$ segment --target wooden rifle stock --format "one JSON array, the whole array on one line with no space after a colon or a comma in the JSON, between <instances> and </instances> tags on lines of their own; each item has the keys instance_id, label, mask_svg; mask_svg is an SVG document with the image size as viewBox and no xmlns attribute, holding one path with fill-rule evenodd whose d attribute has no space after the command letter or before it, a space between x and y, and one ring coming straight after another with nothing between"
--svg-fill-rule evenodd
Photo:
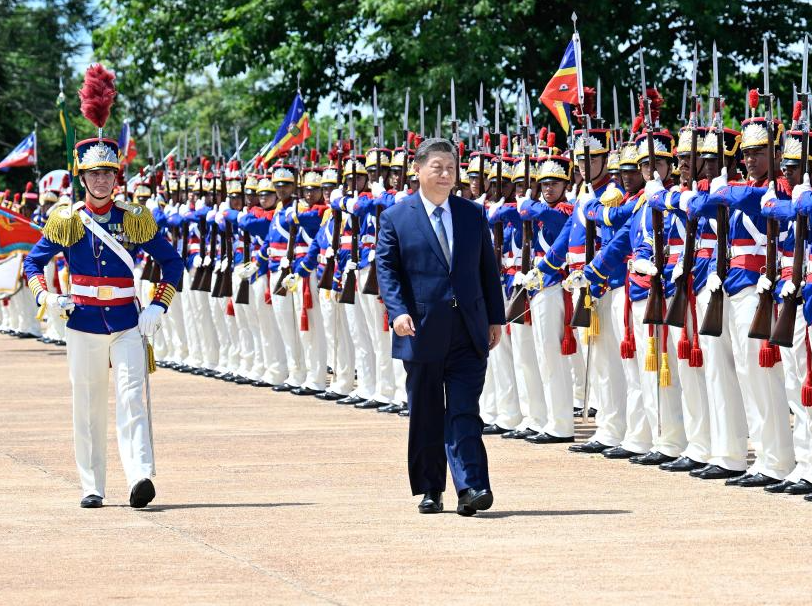
<instances>
[{"instance_id":1,"label":"wooden rifle stock","mask_svg":"<svg viewBox=\"0 0 812 606\"><path fill-rule=\"evenodd\" d=\"M374 258L369 264L368 278L362 290L362 294L373 295L377 296L379 293L379 288L377 276L377 270ZM380 217L383 210L382 206L376 206L375 241L375 250L377 250L377 244L380 225Z\"/></svg>"},{"instance_id":2,"label":"wooden rifle stock","mask_svg":"<svg viewBox=\"0 0 812 606\"><path fill-rule=\"evenodd\" d=\"M190 288L194 291L198 291L203 290L201 286L206 269L202 264L202 260L206 257L206 250L205 249L207 232L205 219L198 222L198 229L200 241L198 254L201 260L201 264L195 271Z\"/></svg>"},{"instance_id":3,"label":"wooden rifle stock","mask_svg":"<svg viewBox=\"0 0 812 606\"><path fill-rule=\"evenodd\" d=\"M203 275L200 286L200 290L208 292L212 292L212 277L216 256L216 247L219 228L215 222L209 232L210 247L209 252L209 257L210 261L208 265L199 269L203 269Z\"/></svg>"},{"instance_id":4,"label":"wooden rifle stock","mask_svg":"<svg viewBox=\"0 0 812 606\"><path fill-rule=\"evenodd\" d=\"M222 278L219 293L219 297L231 297L233 293L232 277L233 275L233 229L231 223L226 221L225 231L221 241L221 256L227 263L225 269L221 269Z\"/></svg>"},{"instance_id":5,"label":"wooden rifle stock","mask_svg":"<svg viewBox=\"0 0 812 606\"><path fill-rule=\"evenodd\" d=\"M339 299L339 303L351 304L355 304L355 292L357 284L357 269L351 271L345 272L341 293ZM352 232L351 241L351 261L357 264L359 256L358 253L358 241L359 223L356 215L351 214L351 228Z\"/></svg>"},{"instance_id":6,"label":"wooden rifle stock","mask_svg":"<svg viewBox=\"0 0 812 606\"><path fill-rule=\"evenodd\" d=\"M506 312L507 320L517 324L524 324L528 315L527 310L528 296L526 287L522 286L514 285L514 293ZM533 233L533 225L532 221L522 221L522 245L521 272L526 276L530 270Z\"/></svg>"},{"instance_id":7,"label":"wooden rifle stock","mask_svg":"<svg viewBox=\"0 0 812 606\"><path fill-rule=\"evenodd\" d=\"M717 291L711 293L704 319L699 331L699 335L719 337L723 333L724 288L720 287ZM716 273L723 284L727 276L728 254L728 249L727 245L729 220L727 207L720 205L717 209L717 266Z\"/></svg>"},{"instance_id":8,"label":"wooden rifle stock","mask_svg":"<svg viewBox=\"0 0 812 606\"><path fill-rule=\"evenodd\" d=\"M655 266L658 270L657 275L651 276L649 296L644 314L643 324L663 325L664 290L664 286L662 280L662 273L664 265L664 256L663 235L664 227L663 215L661 211L651 209L652 217L652 225L654 233L654 258Z\"/></svg>"},{"instance_id":9,"label":"wooden rifle stock","mask_svg":"<svg viewBox=\"0 0 812 606\"><path fill-rule=\"evenodd\" d=\"M586 301L588 294L588 287L582 287L580 290L580 295L574 307L572 319L570 324L572 327L589 328L591 323L591 315L592 311L590 307L586 305ZM588 264L594 257L594 244L596 233L596 227L594 221L587 219L585 227L585 264Z\"/></svg>"},{"instance_id":10,"label":"wooden rifle stock","mask_svg":"<svg viewBox=\"0 0 812 606\"><path fill-rule=\"evenodd\" d=\"M249 304L250 278L243 278L240 283L235 301L238 304ZM251 261L252 248L251 243L251 236L247 229L243 229L243 263L247 266Z\"/></svg>"},{"instance_id":11,"label":"wooden rifle stock","mask_svg":"<svg viewBox=\"0 0 812 606\"><path fill-rule=\"evenodd\" d=\"M334 209L332 218L333 228L331 243L331 247L334 253L332 257L326 259L324 270L318 285L319 289L328 290L332 290L333 283L335 275L335 264L336 258L339 253L341 233L343 224L342 219L342 211L339 209Z\"/></svg>"},{"instance_id":12,"label":"wooden rifle stock","mask_svg":"<svg viewBox=\"0 0 812 606\"><path fill-rule=\"evenodd\" d=\"M280 269L280 273L276 284L273 293L279 296L287 296L287 290L283 283L285 278L290 275L295 257L295 243L298 236L298 222L291 220L289 228L289 232L288 243L286 253L286 258L288 261L288 267L284 267ZM298 200L294 199L292 204L298 204Z\"/></svg>"},{"instance_id":13,"label":"wooden rifle stock","mask_svg":"<svg viewBox=\"0 0 812 606\"><path fill-rule=\"evenodd\" d=\"M212 298L218 298L222 296L221 294L223 277L224 272L220 268L219 263L215 261L216 255L216 246L212 246L214 253L212 256L212 270L216 275L213 286L211 287L210 291ZM225 240L224 235L219 233L219 227L215 222L212 227L212 237L219 236L220 246L220 257L221 261L227 258L224 244ZM215 264L218 264L215 270Z\"/></svg>"}]
</instances>

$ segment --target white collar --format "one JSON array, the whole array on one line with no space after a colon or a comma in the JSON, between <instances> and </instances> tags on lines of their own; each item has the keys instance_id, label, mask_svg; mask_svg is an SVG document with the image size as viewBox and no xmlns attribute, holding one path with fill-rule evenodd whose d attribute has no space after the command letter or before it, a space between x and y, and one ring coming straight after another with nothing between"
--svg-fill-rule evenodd
<instances>
[{"instance_id":1,"label":"white collar","mask_svg":"<svg viewBox=\"0 0 812 606\"><path fill-rule=\"evenodd\" d=\"M428 215L431 216L437 207L438 206L426 198L423 194L421 190L419 190L419 193L421 200ZM439 206L450 213L451 211L448 198Z\"/></svg>"}]
</instances>

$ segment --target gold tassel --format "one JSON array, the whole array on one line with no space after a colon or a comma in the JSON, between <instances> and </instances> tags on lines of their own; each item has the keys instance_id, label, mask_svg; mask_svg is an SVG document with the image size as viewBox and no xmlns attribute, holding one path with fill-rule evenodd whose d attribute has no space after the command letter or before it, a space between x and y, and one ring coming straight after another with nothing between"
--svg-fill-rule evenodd
<instances>
[{"instance_id":1,"label":"gold tassel","mask_svg":"<svg viewBox=\"0 0 812 606\"><path fill-rule=\"evenodd\" d=\"M81 240L85 233L85 228L80 218L77 213L73 212L70 205L66 205L61 208L53 210L43 229L43 235L49 240L64 247L69 247Z\"/></svg>"},{"instance_id":2,"label":"gold tassel","mask_svg":"<svg viewBox=\"0 0 812 606\"><path fill-rule=\"evenodd\" d=\"M153 347L151 343L147 342L147 365L148 373L151 374L155 373L157 369L157 364L156 366L154 351Z\"/></svg>"},{"instance_id":3,"label":"gold tassel","mask_svg":"<svg viewBox=\"0 0 812 606\"><path fill-rule=\"evenodd\" d=\"M590 314L590 325L589 329L590 336L594 338L600 336L600 323L598 315L598 311L595 306L590 306L591 311Z\"/></svg>"},{"instance_id":4,"label":"gold tassel","mask_svg":"<svg viewBox=\"0 0 812 606\"><path fill-rule=\"evenodd\" d=\"M156 288L156 284L151 284L148 291L148 301L151 301L155 299Z\"/></svg>"},{"instance_id":5,"label":"gold tassel","mask_svg":"<svg viewBox=\"0 0 812 606\"><path fill-rule=\"evenodd\" d=\"M123 224L124 231L128 237L130 241L136 244L142 244L152 239L158 231L158 227L151 212L144 207L138 206L136 208L124 213Z\"/></svg>"},{"instance_id":6,"label":"gold tassel","mask_svg":"<svg viewBox=\"0 0 812 606\"><path fill-rule=\"evenodd\" d=\"M668 357L668 353L661 353L661 365L659 377L659 383L660 387L670 387L672 383L671 382L671 372L669 366Z\"/></svg>"},{"instance_id":7,"label":"gold tassel","mask_svg":"<svg viewBox=\"0 0 812 606\"><path fill-rule=\"evenodd\" d=\"M655 338L652 336L648 337L647 349L645 359L645 371L653 372L657 372L657 358Z\"/></svg>"},{"instance_id":8,"label":"gold tassel","mask_svg":"<svg viewBox=\"0 0 812 606\"><path fill-rule=\"evenodd\" d=\"M36 320L40 321L44 318L46 310L46 306L44 302L40 306L36 315Z\"/></svg>"},{"instance_id":9,"label":"gold tassel","mask_svg":"<svg viewBox=\"0 0 812 606\"><path fill-rule=\"evenodd\" d=\"M579 328L579 332L581 337L581 341L583 345L587 345L589 344L590 334L590 329L588 328Z\"/></svg>"}]
</instances>

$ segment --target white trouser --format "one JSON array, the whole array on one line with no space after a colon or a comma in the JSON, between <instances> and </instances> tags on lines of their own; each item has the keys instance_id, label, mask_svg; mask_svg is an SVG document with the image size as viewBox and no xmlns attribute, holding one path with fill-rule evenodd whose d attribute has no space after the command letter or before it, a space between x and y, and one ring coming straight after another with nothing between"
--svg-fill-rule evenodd
<instances>
[{"instance_id":1,"label":"white trouser","mask_svg":"<svg viewBox=\"0 0 812 606\"><path fill-rule=\"evenodd\" d=\"M60 311L53 306L47 306L46 310L47 324L46 330L44 336L53 340L60 340L63 338L59 330L59 324L64 325L65 321L60 319ZM44 276L49 289L55 291L54 283L54 279L56 272L56 262L53 260L44 267Z\"/></svg>"},{"instance_id":2,"label":"white trouser","mask_svg":"<svg viewBox=\"0 0 812 606\"><path fill-rule=\"evenodd\" d=\"M116 428L120 455L128 484L130 488L140 480L152 476L153 454L148 415L143 396L143 388L145 377L145 353L141 335L136 327L111 334L96 334L67 329L67 355L72 388L74 440L77 466L84 496L92 495L105 496L106 480L107 411L108 403L109 364L112 365L116 396Z\"/></svg>"},{"instance_id":3,"label":"white trouser","mask_svg":"<svg viewBox=\"0 0 812 606\"><path fill-rule=\"evenodd\" d=\"M242 342L239 327L236 318L236 311L234 307L233 300L229 297L222 297L217 300L222 310L222 316L224 320L228 336L227 368L229 373L236 375L241 375L241 348Z\"/></svg>"},{"instance_id":4,"label":"white trouser","mask_svg":"<svg viewBox=\"0 0 812 606\"><path fill-rule=\"evenodd\" d=\"M225 316L226 306L226 299L214 297L209 295L211 319L216 333L217 355L217 365L215 369L218 373L225 373L229 371L229 354L231 341Z\"/></svg>"},{"instance_id":5,"label":"white trouser","mask_svg":"<svg viewBox=\"0 0 812 606\"><path fill-rule=\"evenodd\" d=\"M234 273L232 279L232 287L234 295L232 300L237 341L236 340L238 361L237 374L253 381L259 380L261 375L252 373L255 357L260 357L255 349L254 332L258 332L250 314L249 304L237 304L236 299L242 280ZM249 287L249 302L250 300L250 285Z\"/></svg>"},{"instance_id":6,"label":"white trouser","mask_svg":"<svg viewBox=\"0 0 812 606\"><path fill-rule=\"evenodd\" d=\"M485 378L479 403L480 413L480 417L485 425L490 425L494 423L497 417L496 397L493 366L491 353L487 364Z\"/></svg>"},{"instance_id":7,"label":"white trouser","mask_svg":"<svg viewBox=\"0 0 812 606\"><path fill-rule=\"evenodd\" d=\"M258 307L254 304L254 300L257 296L254 284L260 281L257 276L253 283L249 282L248 287L248 303L240 306L247 319L247 324L252 344L252 356L245 361L248 371L247 377L254 381L260 381L266 371L266 364L264 347L262 339L262 332L260 328L260 321L258 313ZM272 314L271 310L266 308L267 315Z\"/></svg>"},{"instance_id":8,"label":"white trouser","mask_svg":"<svg viewBox=\"0 0 812 606\"><path fill-rule=\"evenodd\" d=\"M180 363L188 356L189 338L187 334L184 318L184 310L180 295L176 294L166 313L166 317L170 318L173 326L171 346L170 347L170 360L176 363ZM186 271L182 273L181 279L185 281ZM186 286L184 282L184 291Z\"/></svg>"},{"instance_id":9,"label":"white trouser","mask_svg":"<svg viewBox=\"0 0 812 606\"><path fill-rule=\"evenodd\" d=\"M352 396L363 398L367 401L375 396L376 362L374 348L365 318L363 309L359 302L359 296L357 292L355 304L338 303L344 308L348 322L348 326L354 349L357 384L355 390L351 392Z\"/></svg>"},{"instance_id":10,"label":"white trouser","mask_svg":"<svg viewBox=\"0 0 812 606\"><path fill-rule=\"evenodd\" d=\"M195 310L195 304L193 300L195 293L190 289L191 281L189 272L184 271L184 284L183 291L178 295L180 300L179 303L181 305L184 324L184 330L187 337L187 357L181 362L186 365L195 368L202 366L203 362L201 339L201 328Z\"/></svg>"},{"instance_id":11,"label":"white trouser","mask_svg":"<svg viewBox=\"0 0 812 606\"><path fill-rule=\"evenodd\" d=\"M655 339L656 371L646 371L645 366L649 337L649 326L643 323L647 304L646 300L632 302L632 309L636 346L636 356L641 384L643 404L651 438L651 452L659 452L670 457L678 457L686 447L686 441L682 414L681 391L678 373L671 371L671 385L667 387L660 386L659 377L662 364L663 326L654 327ZM670 367L676 360L676 351L670 338L665 343Z\"/></svg>"},{"instance_id":12,"label":"white trouser","mask_svg":"<svg viewBox=\"0 0 812 606\"><path fill-rule=\"evenodd\" d=\"M489 363L493 368L493 380L497 414L494 423L502 428L510 430L517 429L522 420L516 376L514 371L512 342L512 335L508 334L506 328L502 327L502 336L499 343L489 354ZM505 303L503 293L503 304Z\"/></svg>"},{"instance_id":13,"label":"white trouser","mask_svg":"<svg viewBox=\"0 0 812 606\"><path fill-rule=\"evenodd\" d=\"M574 355L566 356L565 364L569 375L571 379L573 396L573 408L579 408L583 407L586 394L586 360L587 346L584 344L583 329L574 328L575 336L577 343L577 349ZM591 390L589 406L598 411L599 403L595 394L595 390Z\"/></svg>"},{"instance_id":14,"label":"white trouser","mask_svg":"<svg viewBox=\"0 0 812 606\"><path fill-rule=\"evenodd\" d=\"M729 470L744 471L747 465L748 445L748 433L742 395L736 371L731 334L724 324L721 337L700 335L699 339L704 361L703 367L708 397L710 444L711 448L708 463L722 467ZM696 295L698 327L702 325L712 295L706 286ZM723 318L727 319L730 315L730 302L724 295Z\"/></svg>"},{"instance_id":15,"label":"white trouser","mask_svg":"<svg viewBox=\"0 0 812 606\"><path fill-rule=\"evenodd\" d=\"M726 315L728 331L732 334L733 353L747 417L750 436L756 456L755 461L748 471L752 474L761 473L773 478L784 479L795 466L788 404L783 383L783 370L779 365L769 368L760 368L759 361L760 340L747 338L748 332L758 304L759 297L754 286L750 286L729 297L730 301L730 313Z\"/></svg>"},{"instance_id":16,"label":"white trouser","mask_svg":"<svg viewBox=\"0 0 812 606\"><path fill-rule=\"evenodd\" d=\"M531 429L540 433L547 424L547 409L544 392L538 366L538 361L534 345L532 325L510 324L512 353L520 410L522 419L517 428L518 430Z\"/></svg>"},{"instance_id":17,"label":"white trouser","mask_svg":"<svg viewBox=\"0 0 812 606\"><path fill-rule=\"evenodd\" d=\"M42 335L40 323L36 318L38 310L33 294L27 286L23 285L17 293L12 297L12 301L17 314L17 330L24 333L32 334L38 337Z\"/></svg>"},{"instance_id":18,"label":"white trouser","mask_svg":"<svg viewBox=\"0 0 812 606\"><path fill-rule=\"evenodd\" d=\"M306 370L302 344L300 339L299 320L294 307L294 298L289 291L285 296L272 294L272 305L284 346L287 361L288 375L284 382L294 387L300 387L306 381ZM280 271L276 271L271 276L270 286L272 293L279 280Z\"/></svg>"},{"instance_id":19,"label":"white trouser","mask_svg":"<svg viewBox=\"0 0 812 606\"><path fill-rule=\"evenodd\" d=\"M338 304L336 291L320 289L319 295L325 339L328 357L332 360L333 375L329 387L330 392L346 396L350 394L353 388L355 372L355 360L346 312L346 305Z\"/></svg>"},{"instance_id":20,"label":"white trouser","mask_svg":"<svg viewBox=\"0 0 812 606\"><path fill-rule=\"evenodd\" d=\"M277 324L277 320L272 306L266 302L266 291L269 292L269 275L267 272L258 277L252 285L249 304L255 311L258 322L259 330L262 346L262 356L265 369L261 380L273 385L283 384L288 373L285 347Z\"/></svg>"},{"instance_id":21,"label":"white trouser","mask_svg":"<svg viewBox=\"0 0 812 606\"><path fill-rule=\"evenodd\" d=\"M543 432L556 437L570 437L574 435L573 401L573 386L570 369L566 358L575 356L564 356L561 352L561 342L564 332L564 292L560 284L538 291L532 298L530 304L534 342L537 361L544 398L546 423L542 429Z\"/></svg>"},{"instance_id":22,"label":"white trouser","mask_svg":"<svg viewBox=\"0 0 812 606\"><path fill-rule=\"evenodd\" d=\"M212 311L213 301L207 291L193 291L192 301L194 304L194 320L199 328L199 332L201 345L202 363L203 367L209 370L213 370L217 368L219 359L219 353L217 335L214 324Z\"/></svg>"},{"instance_id":23,"label":"white trouser","mask_svg":"<svg viewBox=\"0 0 812 606\"><path fill-rule=\"evenodd\" d=\"M622 288L605 293L600 299L593 299L593 314L597 310L600 327L599 335L591 338L585 354L589 360L585 367L585 377L588 372L588 400L594 398L598 403L595 421L597 428L591 439L612 447L620 445L626 432L626 418L627 402L635 402L634 398L639 396L639 386L636 393L632 385L628 390L624 370L627 364L619 364L619 346L620 334L613 319L613 308L618 300L622 307L624 292ZM573 295L573 305L577 306L580 290Z\"/></svg>"},{"instance_id":24,"label":"white trouser","mask_svg":"<svg viewBox=\"0 0 812 606\"><path fill-rule=\"evenodd\" d=\"M358 271L358 290L356 294L356 303L361 305L375 355L375 391L373 399L384 404L392 403L395 390L395 380L391 352L391 338L388 331L384 331L384 313L385 307L377 295L366 295L361 292L368 279L370 268L368 266Z\"/></svg>"},{"instance_id":25,"label":"white trouser","mask_svg":"<svg viewBox=\"0 0 812 606\"><path fill-rule=\"evenodd\" d=\"M812 434L810 434L810 420L809 409L801 404L801 389L807 372L805 334L807 326L802 307L797 308L793 337L793 344L791 348L781 348L781 354L784 370L784 383L790 408L794 414L793 442L796 465L785 479L796 482L803 478L812 477Z\"/></svg>"},{"instance_id":26,"label":"white trouser","mask_svg":"<svg viewBox=\"0 0 812 606\"><path fill-rule=\"evenodd\" d=\"M701 463L709 463L711 448L707 389L706 387L704 369L700 367L694 368L690 366L688 359L682 360L671 358L672 377L675 360L681 388L681 400L684 428L687 444L681 455ZM677 348L682 335L682 329L674 327L669 327L669 339L673 348ZM686 319L689 342L693 337L693 320L689 309ZM697 330L700 325L697 310Z\"/></svg>"},{"instance_id":27,"label":"white trouser","mask_svg":"<svg viewBox=\"0 0 812 606\"><path fill-rule=\"evenodd\" d=\"M296 291L292 296L295 308L296 326L302 345L306 370L305 380L303 386L307 388L324 391L326 387L326 345L320 308L316 275L311 272L306 278L302 278ZM310 293L312 307L303 312L304 298L304 280L309 281ZM308 323L308 330L302 330L301 325L303 313L307 313Z\"/></svg>"}]
</instances>

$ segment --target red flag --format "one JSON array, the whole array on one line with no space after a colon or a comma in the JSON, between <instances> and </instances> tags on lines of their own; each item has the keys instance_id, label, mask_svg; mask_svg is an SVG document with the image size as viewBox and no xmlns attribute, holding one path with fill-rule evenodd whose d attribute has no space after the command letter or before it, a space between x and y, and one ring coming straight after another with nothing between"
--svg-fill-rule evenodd
<instances>
[{"instance_id":1,"label":"red flag","mask_svg":"<svg viewBox=\"0 0 812 606\"><path fill-rule=\"evenodd\" d=\"M13 252L30 250L33 246L41 238L41 233L40 228L18 213L7 209L0 209L0 255L6 255Z\"/></svg>"}]
</instances>

